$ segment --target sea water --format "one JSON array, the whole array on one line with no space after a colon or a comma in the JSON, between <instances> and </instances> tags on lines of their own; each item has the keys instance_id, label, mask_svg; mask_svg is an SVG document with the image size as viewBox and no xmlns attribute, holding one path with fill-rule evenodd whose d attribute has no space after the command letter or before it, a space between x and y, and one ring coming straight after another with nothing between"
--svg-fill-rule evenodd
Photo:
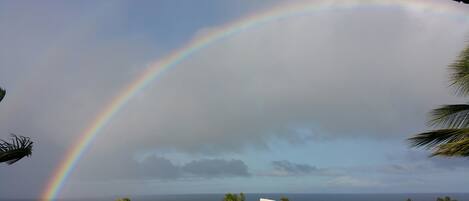
<instances>
[{"instance_id":1,"label":"sea water","mask_svg":"<svg viewBox=\"0 0 469 201\"><path fill-rule=\"evenodd\" d=\"M246 194L246 201L257 201L261 198L265 198L278 200L283 196L287 197L291 201L406 201L409 197L413 201L436 201L437 197L449 196L453 199L460 201L469 201L469 193L433 193L429 194ZM182 195L158 195L136 196L127 196L133 201L222 201L224 196L223 194L186 194ZM56 201L113 201L118 197L103 197L101 198L91 198L69 199L62 199ZM28 200L0 199L0 201L34 201L32 200Z\"/></svg>"}]
</instances>

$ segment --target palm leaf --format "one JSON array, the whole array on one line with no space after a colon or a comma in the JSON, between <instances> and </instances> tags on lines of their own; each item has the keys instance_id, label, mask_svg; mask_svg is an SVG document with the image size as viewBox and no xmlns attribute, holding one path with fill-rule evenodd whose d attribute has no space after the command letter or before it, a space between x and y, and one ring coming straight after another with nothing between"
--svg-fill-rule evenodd
<instances>
[{"instance_id":1,"label":"palm leaf","mask_svg":"<svg viewBox=\"0 0 469 201\"><path fill-rule=\"evenodd\" d=\"M3 88L0 87L0 103L2 101L5 96L6 92Z\"/></svg>"},{"instance_id":2,"label":"palm leaf","mask_svg":"<svg viewBox=\"0 0 469 201\"><path fill-rule=\"evenodd\" d=\"M450 76L451 81L451 85L456 87L456 94L464 96L469 94L469 46L467 46L460 54L457 59L454 63L450 65L452 72Z\"/></svg>"},{"instance_id":3,"label":"palm leaf","mask_svg":"<svg viewBox=\"0 0 469 201\"><path fill-rule=\"evenodd\" d=\"M436 149L432 154L431 156L443 156L452 157L456 156L461 157L465 157L469 156L469 139L463 139L463 140L447 143L439 145Z\"/></svg>"},{"instance_id":4,"label":"palm leaf","mask_svg":"<svg viewBox=\"0 0 469 201\"><path fill-rule=\"evenodd\" d=\"M31 156L33 143L28 137L20 136L19 136L12 134L11 142L8 142L4 140L0 140L0 163L4 162L10 165L14 163L27 156Z\"/></svg>"},{"instance_id":5,"label":"palm leaf","mask_svg":"<svg viewBox=\"0 0 469 201\"><path fill-rule=\"evenodd\" d=\"M467 104L457 104L455 105L444 105L439 108L435 109L431 112L432 119L428 122L432 126L441 126L447 128L463 128L468 126L469 124L469 105Z\"/></svg>"},{"instance_id":6,"label":"palm leaf","mask_svg":"<svg viewBox=\"0 0 469 201\"><path fill-rule=\"evenodd\" d=\"M452 0L457 2L460 3L468 4L469 2L468 0Z\"/></svg>"},{"instance_id":7,"label":"palm leaf","mask_svg":"<svg viewBox=\"0 0 469 201\"><path fill-rule=\"evenodd\" d=\"M469 139L469 128L463 128L461 129L440 129L418 134L408 139L413 147L424 147L430 149L432 149L442 144L456 142L462 140Z\"/></svg>"}]
</instances>

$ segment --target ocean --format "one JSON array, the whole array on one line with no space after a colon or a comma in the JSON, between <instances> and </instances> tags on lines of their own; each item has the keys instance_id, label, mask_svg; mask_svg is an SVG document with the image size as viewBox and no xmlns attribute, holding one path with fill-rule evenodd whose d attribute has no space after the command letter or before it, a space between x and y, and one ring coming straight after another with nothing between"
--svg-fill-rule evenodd
<instances>
[{"instance_id":1,"label":"ocean","mask_svg":"<svg viewBox=\"0 0 469 201\"><path fill-rule=\"evenodd\" d=\"M410 198L414 201L436 201L437 197L449 196L453 199L460 201L469 201L469 193L432 193L430 194L246 194L246 201L258 201L260 197L270 199L279 200L280 197L284 196L288 197L290 201L405 201ZM184 195L162 195L140 196L128 196L133 201L222 201L224 194L186 194ZM104 197L102 198L92 198L70 199L62 199L57 201L114 201L117 197ZM38 201L31 199L0 199L0 201Z\"/></svg>"}]
</instances>

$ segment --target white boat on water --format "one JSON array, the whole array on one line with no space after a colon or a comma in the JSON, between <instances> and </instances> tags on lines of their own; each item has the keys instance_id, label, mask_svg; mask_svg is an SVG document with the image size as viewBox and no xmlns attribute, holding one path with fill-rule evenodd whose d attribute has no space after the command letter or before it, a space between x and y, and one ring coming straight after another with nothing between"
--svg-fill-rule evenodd
<instances>
[{"instance_id":1,"label":"white boat on water","mask_svg":"<svg viewBox=\"0 0 469 201\"><path fill-rule=\"evenodd\" d=\"M274 200L262 198L260 198L260 201L276 201Z\"/></svg>"}]
</instances>

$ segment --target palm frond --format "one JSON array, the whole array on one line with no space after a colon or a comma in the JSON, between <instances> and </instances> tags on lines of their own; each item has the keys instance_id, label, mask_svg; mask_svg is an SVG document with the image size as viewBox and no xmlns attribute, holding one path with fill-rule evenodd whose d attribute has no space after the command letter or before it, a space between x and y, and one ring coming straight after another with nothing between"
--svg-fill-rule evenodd
<instances>
[{"instance_id":1,"label":"palm frond","mask_svg":"<svg viewBox=\"0 0 469 201\"><path fill-rule=\"evenodd\" d=\"M452 0L457 2L460 3L468 4L469 3L468 0Z\"/></svg>"},{"instance_id":2,"label":"palm frond","mask_svg":"<svg viewBox=\"0 0 469 201\"><path fill-rule=\"evenodd\" d=\"M450 65L450 69L452 70L450 77L452 83L450 84L455 87L456 87L456 94L460 95L465 96L469 94L469 46L467 46L460 54L455 62Z\"/></svg>"},{"instance_id":3,"label":"palm frond","mask_svg":"<svg viewBox=\"0 0 469 201\"><path fill-rule=\"evenodd\" d=\"M469 139L469 128L464 128L460 129L443 129L435 130L418 134L408 139L409 140L412 147L424 147L428 149L433 149L438 146L447 143L451 143L467 139Z\"/></svg>"},{"instance_id":4,"label":"palm frond","mask_svg":"<svg viewBox=\"0 0 469 201\"><path fill-rule=\"evenodd\" d=\"M4 89L0 87L0 103L2 101L5 96L6 92L6 90L4 90Z\"/></svg>"},{"instance_id":5,"label":"palm frond","mask_svg":"<svg viewBox=\"0 0 469 201\"><path fill-rule=\"evenodd\" d=\"M447 143L437 146L431 156L438 156L457 157L465 157L469 156L469 139L463 139L463 140Z\"/></svg>"},{"instance_id":6,"label":"palm frond","mask_svg":"<svg viewBox=\"0 0 469 201\"><path fill-rule=\"evenodd\" d=\"M431 117L432 119L428 122L432 126L441 126L447 128L463 128L468 126L469 124L469 104L456 104L454 105L444 105L439 108L435 109L431 112Z\"/></svg>"},{"instance_id":7,"label":"palm frond","mask_svg":"<svg viewBox=\"0 0 469 201\"><path fill-rule=\"evenodd\" d=\"M4 140L0 140L0 163L5 162L10 165L27 156L31 156L33 143L28 137L13 135L15 134L11 134L11 142L8 142Z\"/></svg>"}]
</instances>

